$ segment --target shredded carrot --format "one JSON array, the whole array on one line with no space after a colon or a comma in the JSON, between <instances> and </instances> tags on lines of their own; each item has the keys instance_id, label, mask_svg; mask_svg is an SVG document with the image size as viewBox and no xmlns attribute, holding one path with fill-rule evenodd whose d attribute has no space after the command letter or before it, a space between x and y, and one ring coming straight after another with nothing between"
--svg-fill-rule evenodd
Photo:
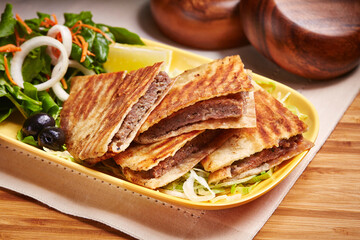
<instances>
[{"instance_id":1,"label":"shredded carrot","mask_svg":"<svg viewBox=\"0 0 360 240\"><path fill-rule=\"evenodd\" d=\"M59 57L61 53L59 49L52 47L51 46L51 50L55 57L58 58L59 58ZM61 42L62 42L62 38L60 33L59 33L55 36L55 40L56 39Z\"/></svg>"},{"instance_id":2,"label":"shredded carrot","mask_svg":"<svg viewBox=\"0 0 360 240\"><path fill-rule=\"evenodd\" d=\"M59 41L62 42L62 36L60 32L54 37Z\"/></svg>"},{"instance_id":3,"label":"shredded carrot","mask_svg":"<svg viewBox=\"0 0 360 240\"><path fill-rule=\"evenodd\" d=\"M78 35L77 37L81 43L82 47L82 53L81 57L80 62L84 62L85 61L88 48L88 44L85 40L81 35Z\"/></svg>"},{"instance_id":4,"label":"shredded carrot","mask_svg":"<svg viewBox=\"0 0 360 240\"><path fill-rule=\"evenodd\" d=\"M78 28L74 34L78 34L82 27L88 28L91 29L96 32L101 34L108 40L112 43L114 43L114 41L107 35L101 30L100 29L90 25L82 23L82 21L80 20L76 22L70 29L71 31L75 29L76 28Z\"/></svg>"},{"instance_id":5,"label":"shredded carrot","mask_svg":"<svg viewBox=\"0 0 360 240\"><path fill-rule=\"evenodd\" d=\"M57 18L55 14L50 15L53 17L55 25L58 24Z\"/></svg>"},{"instance_id":6,"label":"shredded carrot","mask_svg":"<svg viewBox=\"0 0 360 240\"><path fill-rule=\"evenodd\" d=\"M40 26L44 26L44 27L48 28L57 24L57 22L58 24L57 19L55 14L50 15L52 16L54 20L52 20L46 17L44 19L40 24Z\"/></svg>"},{"instance_id":7,"label":"shredded carrot","mask_svg":"<svg viewBox=\"0 0 360 240\"><path fill-rule=\"evenodd\" d=\"M5 71L8 78L13 85L17 86L17 85L12 78L10 74L9 68L8 65L8 61L5 55L4 56L4 61Z\"/></svg>"},{"instance_id":8,"label":"shredded carrot","mask_svg":"<svg viewBox=\"0 0 360 240\"><path fill-rule=\"evenodd\" d=\"M31 34L32 33L32 29L22 20L18 14L16 14L16 18L26 29L28 34Z\"/></svg>"},{"instance_id":9,"label":"shredded carrot","mask_svg":"<svg viewBox=\"0 0 360 240\"><path fill-rule=\"evenodd\" d=\"M81 20L78 20L70 29L71 31L78 27L79 27L83 24Z\"/></svg>"},{"instance_id":10,"label":"shredded carrot","mask_svg":"<svg viewBox=\"0 0 360 240\"><path fill-rule=\"evenodd\" d=\"M70 28L69 28L72 33L72 42L82 48L82 53L81 57L80 62L84 62L86 58L86 55L93 56L95 56L95 54L91 53L88 49L88 44L85 40L81 35L78 34L81 32L82 27L88 28L96 32L101 34L108 40L113 43L115 42L111 39L111 38L98 28L95 27L87 24L83 24L81 20L79 20Z\"/></svg>"},{"instance_id":11,"label":"shredded carrot","mask_svg":"<svg viewBox=\"0 0 360 240\"><path fill-rule=\"evenodd\" d=\"M82 47L81 44L78 39L76 35L73 36L73 41L72 42L80 47Z\"/></svg>"},{"instance_id":12,"label":"shredded carrot","mask_svg":"<svg viewBox=\"0 0 360 240\"><path fill-rule=\"evenodd\" d=\"M96 56L96 55L88 50L87 53L87 55L92 56Z\"/></svg>"},{"instance_id":13,"label":"shredded carrot","mask_svg":"<svg viewBox=\"0 0 360 240\"><path fill-rule=\"evenodd\" d=\"M64 89L67 89L68 87L66 82L64 78L63 78L60 80L62 84Z\"/></svg>"},{"instance_id":14,"label":"shredded carrot","mask_svg":"<svg viewBox=\"0 0 360 240\"><path fill-rule=\"evenodd\" d=\"M94 31L99 33L101 34L108 40L112 43L114 43L114 41L107 35L102 31L99 29L93 26L85 24L80 25L83 27L84 27L94 30Z\"/></svg>"},{"instance_id":15,"label":"shredded carrot","mask_svg":"<svg viewBox=\"0 0 360 240\"><path fill-rule=\"evenodd\" d=\"M53 23L49 18L45 17L44 19L40 24L40 26L45 26L43 27L50 28L48 27L55 25Z\"/></svg>"},{"instance_id":16,"label":"shredded carrot","mask_svg":"<svg viewBox=\"0 0 360 240\"><path fill-rule=\"evenodd\" d=\"M22 38L20 37L18 32L16 28L15 28L14 32L15 34L15 38L17 47L18 47L25 41L27 40L24 38Z\"/></svg>"},{"instance_id":17,"label":"shredded carrot","mask_svg":"<svg viewBox=\"0 0 360 240\"><path fill-rule=\"evenodd\" d=\"M73 33L71 34L73 35L77 35L81 32L81 28L79 28ZM72 30L71 29L71 31L72 31Z\"/></svg>"},{"instance_id":18,"label":"shredded carrot","mask_svg":"<svg viewBox=\"0 0 360 240\"><path fill-rule=\"evenodd\" d=\"M0 52L12 52L21 51L21 48L12 44L8 44L0 47Z\"/></svg>"}]
</instances>

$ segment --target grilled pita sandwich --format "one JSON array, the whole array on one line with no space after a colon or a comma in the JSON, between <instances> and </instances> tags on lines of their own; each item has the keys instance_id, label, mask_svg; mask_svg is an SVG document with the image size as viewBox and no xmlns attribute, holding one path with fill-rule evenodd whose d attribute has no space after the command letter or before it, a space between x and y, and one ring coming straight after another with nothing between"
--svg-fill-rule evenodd
<instances>
[{"instance_id":1,"label":"grilled pita sandwich","mask_svg":"<svg viewBox=\"0 0 360 240\"><path fill-rule=\"evenodd\" d=\"M208 183L219 183L232 181L253 175L258 174L275 166L286 160L291 158L312 147L313 143L305 139L301 134L307 130L306 124L268 93L263 90L257 90L254 95L255 97L257 124L257 128L249 128L237 129L233 131L233 135L227 139L225 143L215 151L206 157L201 162L205 170L212 172L208 179Z\"/></svg>"},{"instance_id":2,"label":"grilled pita sandwich","mask_svg":"<svg viewBox=\"0 0 360 240\"><path fill-rule=\"evenodd\" d=\"M154 189L164 186L184 175L200 162L205 156L209 154L222 144L226 139L226 135L221 133L226 130L224 130L217 130L195 131L167 139L151 144L146 145L134 144L124 151L113 157L117 164L121 166L124 174L127 179L132 182L149 188Z\"/></svg>"},{"instance_id":3,"label":"grilled pita sandwich","mask_svg":"<svg viewBox=\"0 0 360 240\"><path fill-rule=\"evenodd\" d=\"M213 129L220 129L251 127L256 127L256 122L255 109L252 91L253 87L248 73L244 69L244 65L238 55L223 58L186 71L179 75L170 91L162 101L149 116L142 126L136 139L136 141L143 144L147 144L162 140L196 130Z\"/></svg>"},{"instance_id":4,"label":"grilled pita sandwich","mask_svg":"<svg viewBox=\"0 0 360 240\"><path fill-rule=\"evenodd\" d=\"M97 75L76 77L72 79L70 95L67 101L65 101L61 113L61 127L66 133L66 143L68 151L76 158L80 159L92 164L108 158L126 149L130 144L136 135L140 127L150 113L163 98L172 86L173 82L165 72L160 72L162 63L156 63L156 64L127 73L123 72L106 73Z\"/></svg>"}]
</instances>

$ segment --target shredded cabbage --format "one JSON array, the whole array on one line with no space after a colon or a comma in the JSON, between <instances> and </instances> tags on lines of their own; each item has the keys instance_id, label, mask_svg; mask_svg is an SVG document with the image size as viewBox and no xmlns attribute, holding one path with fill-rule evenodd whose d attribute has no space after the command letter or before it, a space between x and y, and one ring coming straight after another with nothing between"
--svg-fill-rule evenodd
<instances>
[{"instance_id":1,"label":"shredded cabbage","mask_svg":"<svg viewBox=\"0 0 360 240\"><path fill-rule=\"evenodd\" d=\"M184 182L183 187L184 194L191 200L194 201L206 201L214 198L215 197L215 193L211 190L207 182L204 178L197 175L194 170L190 170L190 175L188 179ZM197 187L194 187L195 181L196 179L197 183ZM200 184L203 188L199 188ZM206 187L208 191L204 191ZM203 190L199 192L199 189Z\"/></svg>"},{"instance_id":2,"label":"shredded cabbage","mask_svg":"<svg viewBox=\"0 0 360 240\"><path fill-rule=\"evenodd\" d=\"M268 92L271 93L273 93L274 92L276 88L276 84L273 82L261 80L255 80L255 82Z\"/></svg>"},{"instance_id":3,"label":"shredded cabbage","mask_svg":"<svg viewBox=\"0 0 360 240\"><path fill-rule=\"evenodd\" d=\"M48 153L53 155L64 159L72 162L78 162L75 159L67 150L63 151L55 151L45 147L43 147L43 150Z\"/></svg>"},{"instance_id":4,"label":"shredded cabbage","mask_svg":"<svg viewBox=\"0 0 360 240\"><path fill-rule=\"evenodd\" d=\"M244 195L249 193L262 181L271 177L273 173L273 168L267 171L265 171L257 175L250 176L245 178L223 183L207 185L207 179L210 173L200 168L194 168L186 174L180 178L172 182L160 189L161 192L174 196L192 200L193 201L209 201L213 203L219 201L224 200L228 201L237 199Z\"/></svg>"}]
</instances>

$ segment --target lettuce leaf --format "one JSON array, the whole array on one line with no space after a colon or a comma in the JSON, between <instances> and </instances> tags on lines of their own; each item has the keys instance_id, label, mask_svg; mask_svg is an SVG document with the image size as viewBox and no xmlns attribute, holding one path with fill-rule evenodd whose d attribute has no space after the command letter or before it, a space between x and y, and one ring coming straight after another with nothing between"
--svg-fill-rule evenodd
<instances>
[{"instance_id":1,"label":"lettuce leaf","mask_svg":"<svg viewBox=\"0 0 360 240\"><path fill-rule=\"evenodd\" d=\"M16 24L16 19L14 19L12 11L12 5L7 3L4 11L1 16L0 29L0 38L7 37L13 34L14 34L14 28Z\"/></svg>"}]
</instances>

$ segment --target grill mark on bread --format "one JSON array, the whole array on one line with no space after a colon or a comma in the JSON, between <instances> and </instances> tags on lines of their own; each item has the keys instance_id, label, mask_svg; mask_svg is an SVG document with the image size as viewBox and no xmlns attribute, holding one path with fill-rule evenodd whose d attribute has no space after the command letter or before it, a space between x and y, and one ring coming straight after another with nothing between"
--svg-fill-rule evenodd
<instances>
[{"instance_id":1,"label":"grill mark on bread","mask_svg":"<svg viewBox=\"0 0 360 240\"><path fill-rule=\"evenodd\" d=\"M202 151L205 148L209 146L216 137L220 135L225 130L209 130L202 133L192 140L184 145L180 150L178 150L174 156L171 156L162 161L155 167L147 171L139 171L135 173L139 174L143 178L148 179L153 178L157 178L161 176L166 173L170 169L175 167L178 165L182 164L186 161L190 161L193 159L189 156L195 155ZM126 169L130 172L132 170ZM195 166L198 163L194 163Z\"/></svg>"},{"instance_id":2,"label":"grill mark on bread","mask_svg":"<svg viewBox=\"0 0 360 240\"><path fill-rule=\"evenodd\" d=\"M202 131L194 131L192 132L186 133L176 137L168 138L164 140L151 144L144 145L133 142L131 146L124 151L114 156L114 160L123 168L127 167L135 171L148 170L157 165L161 161L167 157L172 156L182 147L188 142L192 139L199 135Z\"/></svg>"},{"instance_id":3,"label":"grill mark on bread","mask_svg":"<svg viewBox=\"0 0 360 240\"><path fill-rule=\"evenodd\" d=\"M126 117L119 130L114 136L114 140L118 142L117 146L121 144L129 135L132 131L134 127L138 124L143 117L149 110L160 96L162 96L167 87L171 81L170 77L166 73L162 71L155 78L153 82L152 82L144 96L141 97L137 103L133 106L131 110Z\"/></svg>"},{"instance_id":4,"label":"grill mark on bread","mask_svg":"<svg viewBox=\"0 0 360 240\"><path fill-rule=\"evenodd\" d=\"M217 172L213 178L217 178L221 175L220 171L225 172L225 167L229 166L234 162L249 156L253 153L261 151L262 149L271 148L279 145L279 139L286 139L306 131L307 125L281 103L264 90L257 90L254 94L255 99L256 117L257 124L256 128L245 128L233 130L233 135L238 137L233 137L226 143L204 159L202 163L206 171ZM238 150L231 151L231 148Z\"/></svg>"},{"instance_id":5,"label":"grill mark on bread","mask_svg":"<svg viewBox=\"0 0 360 240\"><path fill-rule=\"evenodd\" d=\"M169 116L174 112L187 107L199 101L207 100L211 98L246 91L252 90L252 84L245 71L243 71L243 64L239 56L230 56L221 60L217 60L212 62L184 72L178 76L173 87L164 99L150 115L140 129L140 133L144 132L153 125L157 124L160 120ZM235 77L231 73L236 73ZM225 77L227 81L223 81ZM221 73L222 70L225 74ZM206 86L206 92L204 89Z\"/></svg>"},{"instance_id":6,"label":"grill mark on bread","mask_svg":"<svg viewBox=\"0 0 360 240\"><path fill-rule=\"evenodd\" d=\"M90 76L73 77L69 99L64 102L60 123L67 135L66 143L69 151L75 158L87 161L99 158L105 155L108 151L114 135L119 129L124 119L131 109L134 104L143 96L151 84L154 78L159 72L162 63L157 63L152 66L145 67L145 70L136 70L127 74L125 72L111 73L106 73ZM126 148L134 136L132 135L122 147ZM134 131L135 136L141 124L139 124Z\"/></svg>"},{"instance_id":7,"label":"grill mark on bread","mask_svg":"<svg viewBox=\"0 0 360 240\"><path fill-rule=\"evenodd\" d=\"M241 93L239 94L235 94L223 97L219 97L208 100L198 102L193 105L174 113L170 116L162 120L157 124L151 127L145 132L140 136L140 140L148 138L157 138L165 135L172 131L175 131L181 128L198 122L205 121L211 119L222 119L226 118L239 117L243 114L244 110L243 108L246 102L246 96L249 93Z\"/></svg>"},{"instance_id":8,"label":"grill mark on bread","mask_svg":"<svg viewBox=\"0 0 360 240\"><path fill-rule=\"evenodd\" d=\"M266 162L279 158L281 156L285 155L289 152L295 149L303 140L303 136L299 134L299 135L294 136L289 139L283 139L279 141L279 146L268 149L265 149L260 152L254 154L240 161L233 163L231 167L231 174L234 176L238 175L250 169L255 168Z\"/></svg>"}]
</instances>

